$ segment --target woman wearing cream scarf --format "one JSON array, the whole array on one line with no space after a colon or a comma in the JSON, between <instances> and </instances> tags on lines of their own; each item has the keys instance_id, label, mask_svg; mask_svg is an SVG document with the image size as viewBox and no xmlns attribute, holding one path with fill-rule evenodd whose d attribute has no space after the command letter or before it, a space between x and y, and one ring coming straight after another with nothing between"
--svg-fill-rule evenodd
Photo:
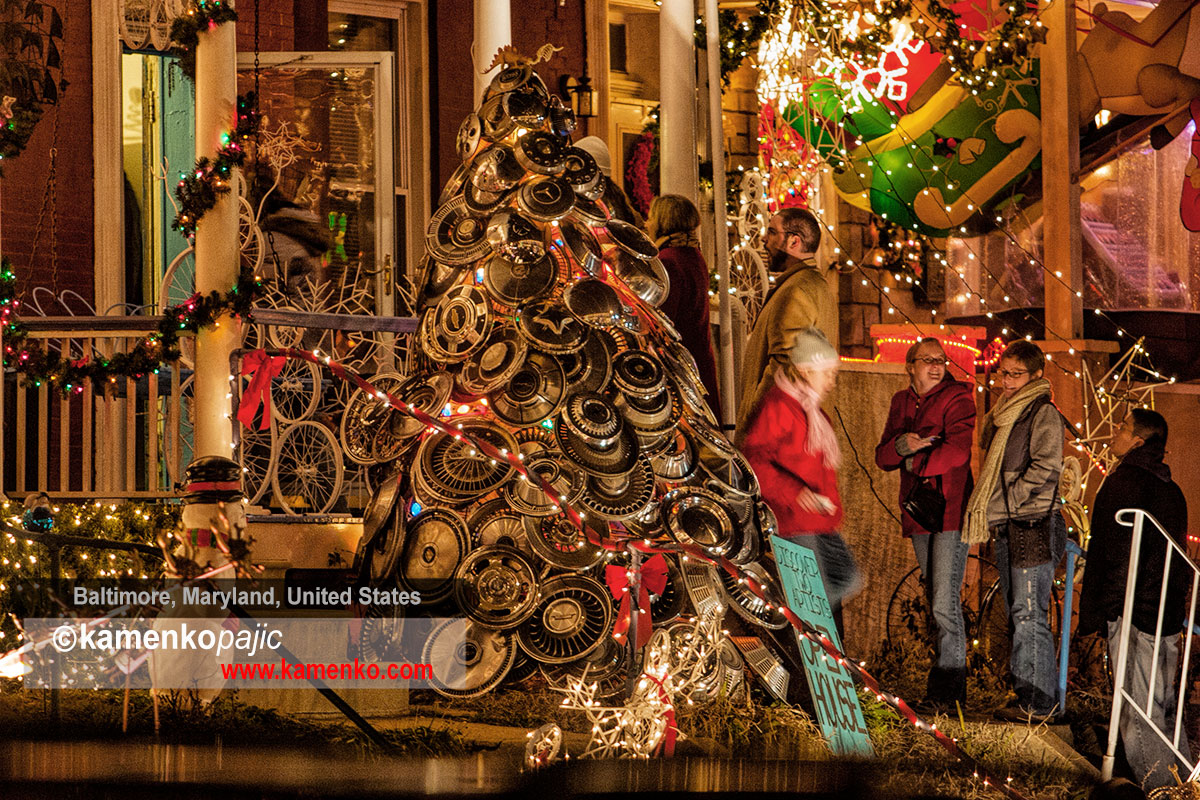
<instances>
[{"instance_id":1,"label":"woman wearing cream scarf","mask_svg":"<svg viewBox=\"0 0 1200 800\"><path fill-rule=\"evenodd\" d=\"M1028 341L1016 341L1005 350L997 367L1004 395L985 420L980 442L987 450L981 474L966 507L962 539L971 544L984 542L993 535L995 559L1014 629L1010 665L1017 697L1014 703L996 713L998 717L1012 721L1048 721L1056 718L1054 646L1047 618L1054 568L1063 551L1056 504L1058 479L1062 469L1063 423L1050 398L1050 384L1043 376L1045 358L1040 348Z\"/></svg>"}]
</instances>

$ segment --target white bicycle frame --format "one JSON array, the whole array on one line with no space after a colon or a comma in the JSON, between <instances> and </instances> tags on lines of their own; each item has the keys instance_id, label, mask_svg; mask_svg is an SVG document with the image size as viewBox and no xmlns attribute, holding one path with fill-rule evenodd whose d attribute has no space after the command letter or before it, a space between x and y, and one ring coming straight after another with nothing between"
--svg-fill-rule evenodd
<instances>
[{"instance_id":1,"label":"white bicycle frame","mask_svg":"<svg viewBox=\"0 0 1200 800\"><path fill-rule=\"evenodd\" d=\"M1200 764L1182 756L1178 746L1183 732L1184 697L1188 683L1188 674L1197 603L1197 589L1200 584L1200 568L1188 558L1186 551L1170 537L1154 517L1141 509L1127 508L1117 512L1116 519L1120 524L1132 527L1132 533L1124 603L1120 628L1120 644L1117 655L1108 743L1101 767L1102 781L1112 777L1121 716L1126 702L1172 751L1177 759L1189 767L1188 781L1195 780L1200 773ZM1129 642L1141 544L1147 520L1153 527L1151 534L1162 536L1168 547L1162 574L1158 615L1156 624L1152 666L1145 705L1139 705L1125 689ZM1158 658L1162 637L1161 630L1165 609L1173 553L1178 555L1191 573L1191 588L1187 621L1184 631L1186 636L1173 730L1169 736L1151 720L1150 715L1158 674Z\"/></svg>"}]
</instances>

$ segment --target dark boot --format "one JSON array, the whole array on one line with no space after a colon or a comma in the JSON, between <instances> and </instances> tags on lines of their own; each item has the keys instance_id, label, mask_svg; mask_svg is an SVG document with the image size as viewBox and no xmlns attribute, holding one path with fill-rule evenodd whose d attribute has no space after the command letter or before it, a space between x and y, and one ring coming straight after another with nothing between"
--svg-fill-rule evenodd
<instances>
[{"instance_id":1,"label":"dark boot","mask_svg":"<svg viewBox=\"0 0 1200 800\"><path fill-rule=\"evenodd\" d=\"M930 670L927 683L926 704L935 706L947 713L956 713L956 704L965 704L966 688L966 668L942 668L934 666Z\"/></svg>"}]
</instances>

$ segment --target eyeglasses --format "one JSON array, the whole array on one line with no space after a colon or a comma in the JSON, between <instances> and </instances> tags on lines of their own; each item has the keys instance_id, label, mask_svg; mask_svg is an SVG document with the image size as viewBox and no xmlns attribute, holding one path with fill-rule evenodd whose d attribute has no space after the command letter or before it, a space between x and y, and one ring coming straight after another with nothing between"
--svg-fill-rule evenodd
<instances>
[{"instance_id":1,"label":"eyeglasses","mask_svg":"<svg viewBox=\"0 0 1200 800\"><path fill-rule=\"evenodd\" d=\"M998 373L1002 378L1018 378L1029 373L1029 371L1024 369L1018 370L999 370Z\"/></svg>"},{"instance_id":2,"label":"eyeglasses","mask_svg":"<svg viewBox=\"0 0 1200 800\"><path fill-rule=\"evenodd\" d=\"M930 367L939 366L945 366L948 364L948 360L943 357L931 357L928 356L924 357L918 357L914 359L914 362L920 362Z\"/></svg>"}]
</instances>

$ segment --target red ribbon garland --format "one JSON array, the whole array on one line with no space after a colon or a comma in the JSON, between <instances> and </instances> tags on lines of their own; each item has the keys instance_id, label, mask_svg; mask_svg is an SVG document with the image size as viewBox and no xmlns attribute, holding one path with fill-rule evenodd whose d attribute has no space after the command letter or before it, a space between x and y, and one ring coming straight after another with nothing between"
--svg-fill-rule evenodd
<instances>
[{"instance_id":1,"label":"red ribbon garland","mask_svg":"<svg viewBox=\"0 0 1200 800\"><path fill-rule=\"evenodd\" d=\"M984 784L1015 800L1027 799L1010 785L1011 778L1004 781L994 778L971 756L960 748L955 739L925 722L898 696L885 693L874 679L861 665L846 658L829 639L796 615L787 605L751 576L743 574L738 566L727 558L710 556L696 545L675 543L665 546L654 546L647 540L607 537L588 527L572 506L564 505L562 511L590 543L601 549L616 551L631 546L644 553L677 553L720 568L736 578L743 579L747 587L756 597L773 606L778 607L798 633L817 645L842 665L881 700L893 707L917 729L928 731L950 755L974 768L974 773ZM548 497L557 502L558 494L544 477L527 469L516 453L504 453L486 441L472 439L463 432L409 404L403 403L390 394L381 392L369 382L328 357L321 358L308 351L287 348L279 351L282 357L304 360L330 368L334 375L371 394L383 394L391 408L410 415L426 426L461 440L465 439L490 458L505 461L529 480L539 486Z\"/></svg>"},{"instance_id":2,"label":"red ribbon garland","mask_svg":"<svg viewBox=\"0 0 1200 800\"><path fill-rule=\"evenodd\" d=\"M620 607L612 635L615 641L623 644L631 626L631 587L637 585L637 605L638 617L635 631L634 648L639 649L648 641L652 633L652 620L649 611L650 603L649 592L659 595L665 590L667 579L667 566L663 556L660 552L644 562L639 568L631 566L630 570L618 565L608 565L605 570L605 580L615 599L620 600ZM640 571L640 576L635 574L631 580L630 571Z\"/></svg>"},{"instance_id":3,"label":"red ribbon garland","mask_svg":"<svg viewBox=\"0 0 1200 800\"><path fill-rule=\"evenodd\" d=\"M270 385L272 380L279 375L287 360L286 356L269 357L266 350L254 350L243 357L241 375L253 375L241 400L237 413L238 420L248 429L252 429L254 418L259 408L264 408L259 430L269 429L271 413Z\"/></svg>"},{"instance_id":4,"label":"red ribbon garland","mask_svg":"<svg viewBox=\"0 0 1200 800\"><path fill-rule=\"evenodd\" d=\"M660 699L666 706L665 717L667 724L663 737L655 751L656 755L661 754L667 757L673 757L678 729L676 723L675 711L668 692L660 679L648 673L643 673L643 677L652 681L657 687Z\"/></svg>"}]
</instances>

